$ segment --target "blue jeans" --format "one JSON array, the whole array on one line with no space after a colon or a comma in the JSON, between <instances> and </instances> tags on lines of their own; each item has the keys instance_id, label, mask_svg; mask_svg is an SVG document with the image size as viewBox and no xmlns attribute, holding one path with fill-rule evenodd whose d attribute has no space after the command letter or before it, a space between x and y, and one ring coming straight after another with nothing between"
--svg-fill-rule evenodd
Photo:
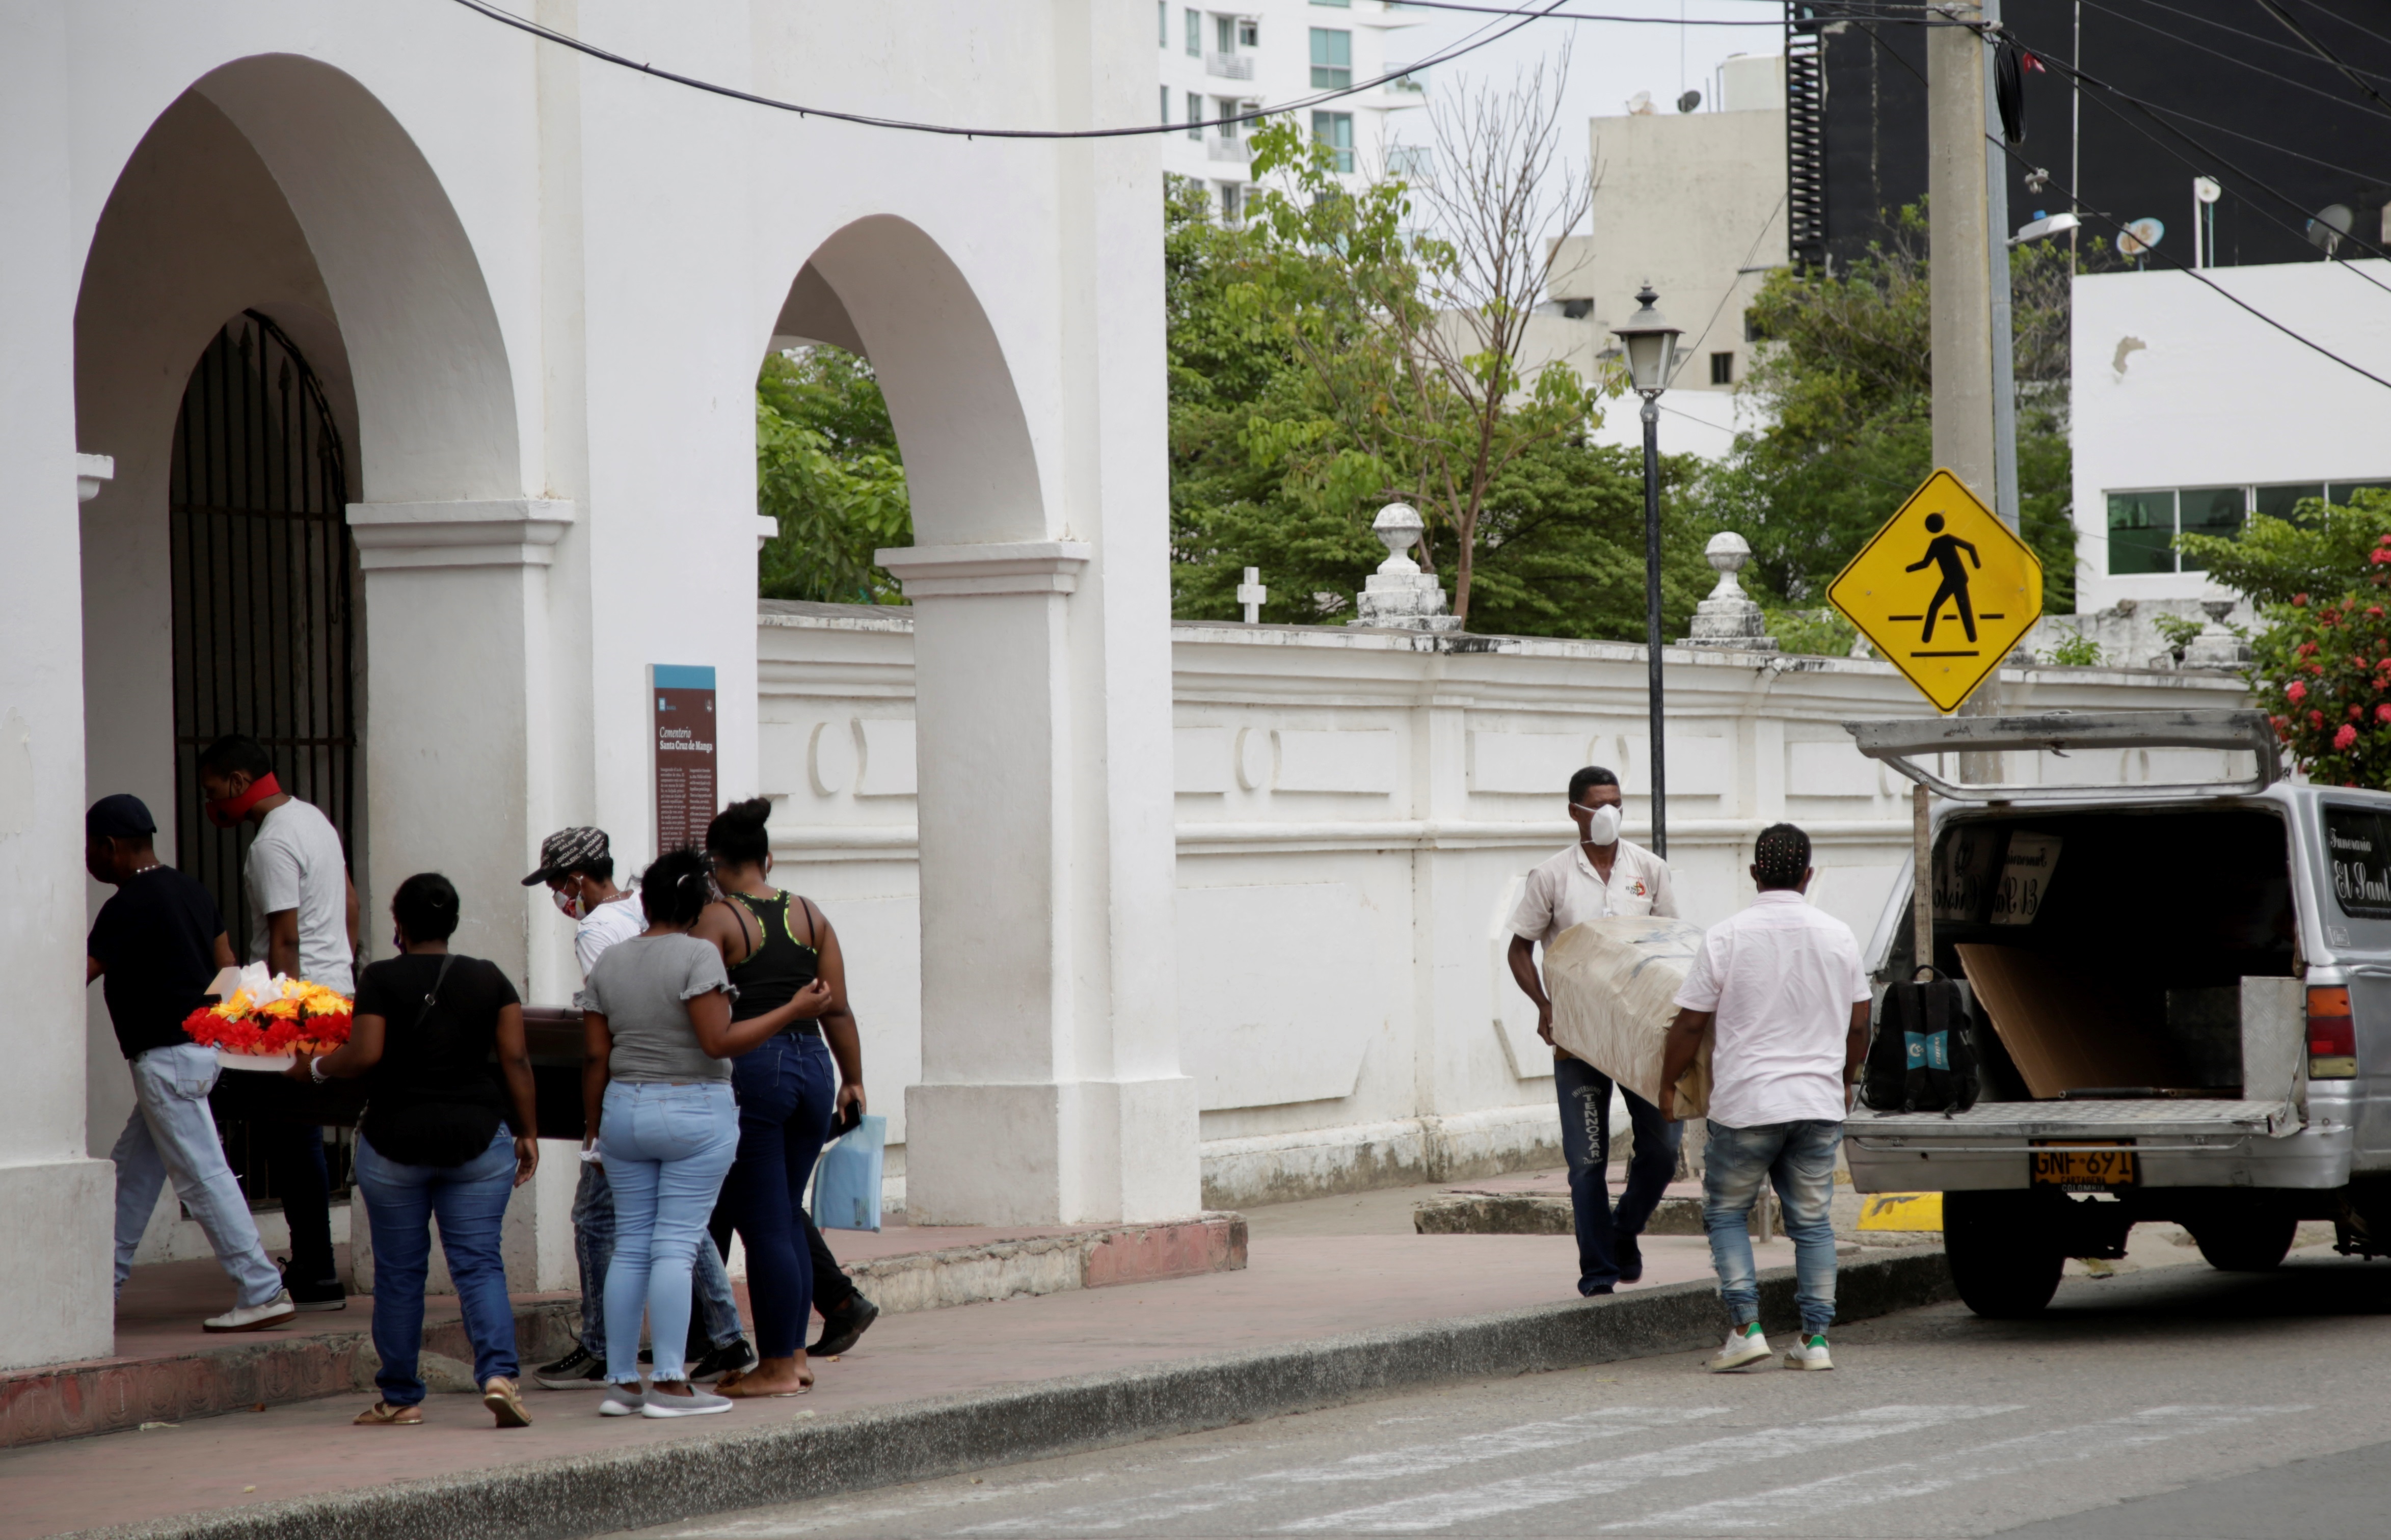
<instances>
[{"instance_id":1,"label":"blue jeans","mask_svg":"<svg viewBox=\"0 0 2391 1540\"><path fill-rule=\"evenodd\" d=\"M777 1035L733 1062L733 1084L738 1103L739 1145L716 1218L717 1243L733 1227L744 1241L760 1357L790 1357L802 1350L813 1302L813 1264L805 1232L804 1195L834 1118L837 1081L828 1050L818 1033Z\"/></svg>"},{"instance_id":2,"label":"blue jeans","mask_svg":"<svg viewBox=\"0 0 2391 1540\"><path fill-rule=\"evenodd\" d=\"M1834 1318L1836 1271L1835 1243L1830 1216L1834 1165L1842 1132L1842 1121L1799 1120L1738 1130L1712 1120L1708 1125L1704 1184L1704 1218L1722 1298L1735 1328L1758 1320L1758 1293L1747 1218L1767 1178L1779 1197L1786 1232L1796 1249L1797 1299L1803 1334L1823 1333Z\"/></svg>"},{"instance_id":3,"label":"blue jeans","mask_svg":"<svg viewBox=\"0 0 2391 1540\"><path fill-rule=\"evenodd\" d=\"M1588 1063L1573 1057L1555 1060L1563 1149L1568 1168L1579 1255L1581 1295L1615 1284L1620 1275L1615 1251L1615 1236L1639 1236L1674 1175L1683 1124L1661 1119L1657 1108L1631 1092L1621 1089L1633 1122L1634 1145L1624 1190L1614 1213L1608 1195L1609 1109L1613 1081Z\"/></svg>"},{"instance_id":4,"label":"blue jeans","mask_svg":"<svg viewBox=\"0 0 2391 1540\"><path fill-rule=\"evenodd\" d=\"M400 1407L422 1402L426 1391L419 1373L432 1218L439 1221L442 1248L459 1295L464 1326L474 1349L475 1383L519 1376L513 1314L501 1253L501 1231L516 1168L512 1132L504 1126L477 1158L455 1168L411 1165L389 1160L361 1133L355 1143L355 1184L365 1198L375 1262L372 1337L381 1365L375 1380L384 1402Z\"/></svg>"},{"instance_id":5,"label":"blue jeans","mask_svg":"<svg viewBox=\"0 0 2391 1540\"><path fill-rule=\"evenodd\" d=\"M193 1043L149 1049L130 1063L136 1105L111 1153L117 1172L113 1279L119 1292L128 1278L137 1247L167 1179L204 1232L223 1268L235 1284L239 1307L272 1301L283 1288L280 1274L264 1249L245 1197L226 1159L207 1100L220 1071L215 1049Z\"/></svg>"},{"instance_id":6,"label":"blue jeans","mask_svg":"<svg viewBox=\"0 0 2391 1540\"><path fill-rule=\"evenodd\" d=\"M583 1162L572 1214L581 1293L581 1346L601 1363L607 1357L603 1301L605 1279L615 1243L614 1210L611 1187L602 1162ZM710 1248L700 1248L693 1267L693 1328L685 1348L689 1354L702 1353L705 1346L727 1347L744 1337L736 1299L720 1254Z\"/></svg>"},{"instance_id":7,"label":"blue jeans","mask_svg":"<svg viewBox=\"0 0 2391 1540\"><path fill-rule=\"evenodd\" d=\"M650 1326L654 1380L686 1380L684 1344L691 1313L691 1270L697 1251L706 1246L705 1226L738 1145L737 1109L729 1081L679 1084L614 1081L605 1090L598 1144L614 1200L616 1244L605 1275L605 1308L608 1378L616 1384L636 1385L640 1380L637 1354L642 1308Z\"/></svg>"}]
</instances>

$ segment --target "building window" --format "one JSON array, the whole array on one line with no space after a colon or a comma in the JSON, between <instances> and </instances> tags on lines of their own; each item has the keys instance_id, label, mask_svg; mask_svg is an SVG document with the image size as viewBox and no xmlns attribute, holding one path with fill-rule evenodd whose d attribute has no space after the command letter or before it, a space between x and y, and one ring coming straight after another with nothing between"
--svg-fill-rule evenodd
<instances>
[{"instance_id":1,"label":"building window","mask_svg":"<svg viewBox=\"0 0 2391 1540\"><path fill-rule=\"evenodd\" d=\"M2295 484L2281 485L2263 485L2255 488L2255 511L2286 522L2294 521L2299 511L2298 505L2306 499L2323 499L2326 490L2323 484Z\"/></svg>"},{"instance_id":2,"label":"building window","mask_svg":"<svg viewBox=\"0 0 2391 1540\"><path fill-rule=\"evenodd\" d=\"M1429 175L1432 162L1432 154L1429 147L1389 146L1386 151L1387 173L1389 176L1412 179L1423 178Z\"/></svg>"},{"instance_id":3,"label":"building window","mask_svg":"<svg viewBox=\"0 0 2391 1540\"><path fill-rule=\"evenodd\" d=\"M1193 140L1199 140L1203 137L1201 124L1204 119L1203 96L1190 91L1185 97L1185 109L1186 136Z\"/></svg>"},{"instance_id":4,"label":"building window","mask_svg":"<svg viewBox=\"0 0 2391 1540\"><path fill-rule=\"evenodd\" d=\"M1242 218L1241 185L1233 182L1220 184L1218 188L1221 212L1224 223L1235 224Z\"/></svg>"},{"instance_id":5,"label":"building window","mask_svg":"<svg viewBox=\"0 0 2391 1540\"><path fill-rule=\"evenodd\" d=\"M1313 6L1330 6L1340 8L1350 8L1351 0L1309 0Z\"/></svg>"},{"instance_id":6,"label":"building window","mask_svg":"<svg viewBox=\"0 0 2391 1540\"><path fill-rule=\"evenodd\" d=\"M1351 33L1346 31L1314 28L1310 30L1311 85L1315 88L1340 89L1350 87L1351 81Z\"/></svg>"},{"instance_id":7,"label":"building window","mask_svg":"<svg viewBox=\"0 0 2391 1540\"><path fill-rule=\"evenodd\" d=\"M1259 19L1247 17L1239 19L1237 25L1237 36L1239 46L1249 49L1259 47Z\"/></svg>"},{"instance_id":8,"label":"building window","mask_svg":"<svg viewBox=\"0 0 2391 1540\"><path fill-rule=\"evenodd\" d=\"M2229 537L2238 533L2246 517L2247 491L2243 486L2185 488L2178 493L2178 532ZM2204 570L2203 562L2188 555L2178 555L2179 570L2190 571Z\"/></svg>"},{"instance_id":9,"label":"building window","mask_svg":"<svg viewBox=\"0 0 2391 1540\"><path fill-rule=\"evenodd\" d=\"M1223 15L1214 16L1216 50L1224 55L1235 52L1236 32L1234 17Z\"/></svg>"},{"instance_id":10,"label":"building window","mask_svg":"<svg viewBox=\"0 0 2391 1540\"><path fill-rule=\"evenodd\" d=\"M1169 44L1168 19L1168 0L1157 0L1157 41L1159 45L1167 47Z\"/></svg>"},{"instance_id":11,"label":"building window","mask_svg":"<svg viewBox=\"0 0 2391 1540\"><path fill-rule=\"evenodd\" d=\"M1184 52L1191 57L1200 57L1202 52L1201 42L1201 14L1197 9L1190 8L1184 11Z\"/></svg>"},{"instance_id":12,"label":"building window","mask_svg":"<svg viewBox=\"0 0 2391 1540\"><path fill-rule=\"evenodd\" d=\"M1714 352L1710 355L1710 380L1713 386L1731 385L1734 382L1734 354L1730 352Z\"/></svg>"},{"instance_id":13,"label":"building window","mask_svg":"<svg viewBox=\"0 0 2391 1540\"><path fill-rule=\"evenodd\" d=\"M1312 130L1315 140L1333 149L1333 168L1339 173L1351 173L1356 168L1353 149L1353 119L1351 113L1314 110L1312 114Z\"/></svg>"},{"instance_id":14,"label":"building window","mask_svg":"<svg viewBox=\"0 0 2391 1540\"><path fill-rule=\"evenodd\" d=\"M1166 85L1159 88L1159 110L1157 122L1164 124L1170 123L1170 88Z\"/></svg>"},{"instance_id":15,"label":"building window","mask_svg":"<svg viewBox=\"0 0 2391 1540\"><path fill-rule=\"evenodd\" d=\"M2113 576L2175 572L2172 541L2175 530L2175 493L2171 491L2109 493L2107 499L2109 536L2109 571Z\"/></svg>"},{"instance_id":16,"label":"building window","mask_svg":"<svg viewBox=\"0 0 2391 1540\"><path fill-rule=\"evenodd\" d=\"M1224 140L1235 140L1239 136L1240 124L1233 120L1242 110L1242 103L1229 98L1216 98L1214 117L1221 120L1217 130L1219 137Z\"/></svg>"}]
</instances>

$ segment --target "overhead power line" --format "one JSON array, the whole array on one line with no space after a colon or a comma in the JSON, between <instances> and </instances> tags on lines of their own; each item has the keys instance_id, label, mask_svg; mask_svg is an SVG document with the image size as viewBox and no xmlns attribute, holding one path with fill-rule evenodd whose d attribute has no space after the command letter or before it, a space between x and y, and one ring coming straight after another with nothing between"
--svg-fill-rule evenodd
<instances>
[{"instance_id":1,"label":"overhead power line","mask_svg":"<svg viewBox=\"0 0 2391 1540\"><path fill-rule=\"evenodd\" d=\"M2364 75L2344 61L2306 30L2278 0L2258 0L2259 4L2314 53L2330 64L2366 95L2387 111L2391 111L2391 103Z\"/></svg>"},{"instance_id":2,"label":"overhead power line","mask_svg":"<svg viewBox=\"0 0 2391 1540\"><path fill-rule=\"evenodd\" d=\"M1266 109L1177 123L1087 129L978 128L876 116L782 100L666 70L600 47L497 6L488 0L454 0L459 5L494 21L604 62L699 91L781 111L862 126L967 139L1066 140L1128 138L1182 133L1190 128L1217 127L1265 120L1357 95L1476 51L1552 14L1564 0L1551 0L1545 6L1506 13L1519 18L1511 24L1488 32L1491 22L1442 51L1397 70L1338 88L1325 90Z\"/></svg>"}]
</instances>

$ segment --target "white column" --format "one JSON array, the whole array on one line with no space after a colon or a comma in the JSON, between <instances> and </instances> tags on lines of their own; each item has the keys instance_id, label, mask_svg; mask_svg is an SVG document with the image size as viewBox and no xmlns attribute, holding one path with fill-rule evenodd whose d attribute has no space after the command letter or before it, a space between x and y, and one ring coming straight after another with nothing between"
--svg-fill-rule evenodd
<instances>
[{"instance_id":1,"label":"white column","mask_svg":"<svg viewBox=\"0 0 2391 1540\"><path fill-rule=\"evenodd\" d=\"M920 1223L1035 1223L1184 1218L1199 1208L1195 1083L1152 1041L1154 1022L1127 1019L1142 996L1118 977L1141 960L1142 932L1122 915L1168 899L1173 856L1167 839L1127 848L1112 802L1105 710L1087 692L1101 650L1094 617L1072 613L1099 598L1080 589L1094 550L1080 541L1051 540L887 550L878 555L914 603L922 925L923 1054L922 1081L906 1093L908 1215ZM1171 776L1167 715L1157 750L1135 772L1157 777L1166 799Z\"/></svg>"},{"instance_id":2,"label":"white column","mask_svg":"<svg viewBox=\"0 0 2391 1540\"><path fill-rule=\"evenodd\" d=\"M113 1351L110 1257L113 1181L110 1163L86 1158L83 957L85 881L80 863L84 797L80 558L72 328L80 252L71 203L65 6L38 5L0 10L0 529L6 532L6 559L0 562L0 976L8 981L0 1041L8 1086L0 1105L0 1369L105 1355Z\"/></svg>"},{"instance_id":3,"label":"white column","mask_svg":"<svg viewBox=\"0 0 2391 1540\"><path fill-rule=\"evenodd\" d=\"M389 897L410 874L438 870L459 887L463 912L455 949L494 962L523 990L527 987L534 924L555 925L544 890L522 886L542 836L553 827L551 623L548 575L558 543L576 520L572 502L518 498L448 502L351 504L347 511L365 576L366 694L365 770L368 889L362 892L362 939L370 957L391 956ZM543 1171L541 1180L516 1191L508 1216L506 1256L511 1286L519 1291L568 1288L574 1281L570 1223L572 1176ZM366 1273L368 1245L360 1224L353 1241Z\"/></svg>"}]
</instances>

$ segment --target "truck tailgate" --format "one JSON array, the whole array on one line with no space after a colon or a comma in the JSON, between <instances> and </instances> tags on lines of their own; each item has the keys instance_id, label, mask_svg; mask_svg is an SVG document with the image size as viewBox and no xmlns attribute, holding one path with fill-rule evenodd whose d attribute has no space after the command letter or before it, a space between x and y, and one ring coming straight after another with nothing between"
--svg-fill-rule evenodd
<instances>
[{"instance_id":1,"label":"truck tailgate","mask_svg":"<svg viewBox=\"0 0 2391 1540\"><path fill-rule=\"evenodd\" d=\"M2126 1099L1983 1103L1949 1117L1938 1112L1902 1113L1855 1109L1846 1118L1845 1135L1867 1148L1937 1147L2008 1140L2145 1140L2171 1138L2212 1139L2220 1136L2279 1136L2297 1131L2304 1121L2290 1100Z\"/></svg>"}]
</instances>

